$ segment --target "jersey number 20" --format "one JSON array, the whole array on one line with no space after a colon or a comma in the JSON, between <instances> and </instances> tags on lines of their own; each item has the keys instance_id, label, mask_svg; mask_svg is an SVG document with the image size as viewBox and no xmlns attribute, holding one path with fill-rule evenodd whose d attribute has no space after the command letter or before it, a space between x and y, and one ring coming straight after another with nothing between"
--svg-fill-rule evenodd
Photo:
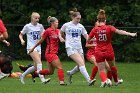
<instances>
[{"instance_id":1,"label":"jersey number 20","mask_svg":"<svg viewBox=\"0 0 140 93\"><path fill-rule=\"evenodd\" d=\"M106 34L99 34L99 41L107 41L107 37Z\"/></svg>"}]
</instances>

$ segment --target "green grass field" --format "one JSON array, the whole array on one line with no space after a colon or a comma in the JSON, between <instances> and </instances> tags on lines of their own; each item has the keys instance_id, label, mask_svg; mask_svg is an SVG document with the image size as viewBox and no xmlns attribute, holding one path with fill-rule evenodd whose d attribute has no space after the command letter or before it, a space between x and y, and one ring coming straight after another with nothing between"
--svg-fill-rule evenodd
<instances>
[{"instance_id":1,"label":"green grass field","mask_svg":"<svg viewBox=\"0 0 140 93\"><path fill-rule=\"evenodd\" d=\"M55 71L54 75L48 76L46 78L50 77L52 81L47 84L41 84L39 78L36 78L36 82L34 83L33 83L31 78L26 78L25 80L26 84L24 85L20 83L19 78L6 78L0 81L0 93L140 93L140 64L138 63L117 63L117 65L119 73L119 77L123 79L124 81L124 83L118 86L107 87L105 88L100 88L100 81L98 73L96 77L97 80L94 86L88 86L87 83L84 78L80 73L75 74L73 77L73 83L70 85L64 86L60 86L58 80L57 75L57 71ZM63 61L62 63L65 71L69 70L75 66L75 63L73 62L69 62ZM16 66L16 62L26 65L33 62L29 61L14 61L13 63L14 67L13 72L20 71L20 69ZM91 73L91 69L93 65L87 62L86 61L86 66L89 73ZM46 62L43 62L43 68L46 68ZM67 83L67 77L65 72L65 80Z\"/></svg>"}]
</instances>

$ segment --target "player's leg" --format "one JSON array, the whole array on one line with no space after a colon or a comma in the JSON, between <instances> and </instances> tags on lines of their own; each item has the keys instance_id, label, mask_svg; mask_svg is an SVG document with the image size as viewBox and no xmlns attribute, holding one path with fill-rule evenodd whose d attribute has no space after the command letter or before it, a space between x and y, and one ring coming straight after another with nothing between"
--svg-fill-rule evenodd
<instances>
[{"instance_id":1,"label":"player's leg","mask_svg":"<svg viewBox=\"0 0 140 93\"><path fill-rule=\"evenodd\" d=\"M79 67L79 69L81 73L89 84L90 86L94 84L95 80L93 80L91 81L88 73L86 69L84 60L83 59L79 53L75 53L75 54L70 55L71 60L72 59L76 62Z\"/></svg>"},{"instance_id":2,"label":"player's leg","mask_svg":"<svg viewBox=\"0 0 140 93\"><path fill-rule=\"evenodd\" d=\"M51 62L51 63L57 70L58 76L60 83L60 85L66 85L64 82L64 71L62 67L62 65L59 59L58 57L57 59L57 55L54 56L56 56L54 61Z\"/></svg>"},{"instance_id":3,"label":"player's leg","mask_svg":"<svg viewBox=\"0 0 140 93\"><path fill-rule=\"evenodd\" d=\"M93 67L92 69L92 72L90 78L92 81L94 79L98 71L97 62L96 64L95 56L91 55L88 57L87 58L89 61L90 62L95 65Z\"/></svg>"},{"instance_id":4,"label":"player's leg","mask_svg":"<svg viewBox=\"0 0 140 93\"><path fill-rule=\"evenodd\" d=\"M109 65L107 61L105 61L105 65L107 72L107 78L111 80L112 82L112 73Z\"/></svg>"},{"instance_id":5,"label":"player's leg","mask_svg":"<svg viewBox=\"0 0 140 93\"><path fill-rule=\"evenodd\" d=\"M31 58L33 59L34 63L35 64L37 69L37 72L38 74L41 69L42 71L42 65L41 58L41 54L38 53L40 52L34 51L31 53L30 54ZM47 81L44 77L44 76L39 74L39 76L41 80L42 83L47 83Z\"/></svg>"},{"instance_id":6,"label":"player's leg","mask_svg":"<svg viewBox=\"0 0 140 93\"><path fill-rule=\"evenodd\" d=\"M39 71L39 74L44 75L50 75L54 74L55 67L50 63L48 62L47 66L48 64L48 69L44 69Z\"/></svg>"},{"instance_id":7,"label":"player's leg","mask_svg":"<svg viewBox=\"0 0 140 93\"><path fill-rule=\"evenodd\" d=\"M115 64L115 61L110 61L107 63L109 63L111 70L114 81L116 86L119 84L120 84L124 81L121 79L119 81L118 76L118 72L117 68Z\"/></svg>"},{"instance_id":8,"label":"player's leg","mask_svg":"<svg viewBox=\"0 0 140 93\"><path fill-rule=\"evenodd\" d=\"M115 84L116 85L120 84L124 81L122 80L118 80L118 73L117 68L115 62L115 57L113 52L111 53L109 53L107 60L108 63L110 67L112 74Z\"/></svg>"}]
</instances>

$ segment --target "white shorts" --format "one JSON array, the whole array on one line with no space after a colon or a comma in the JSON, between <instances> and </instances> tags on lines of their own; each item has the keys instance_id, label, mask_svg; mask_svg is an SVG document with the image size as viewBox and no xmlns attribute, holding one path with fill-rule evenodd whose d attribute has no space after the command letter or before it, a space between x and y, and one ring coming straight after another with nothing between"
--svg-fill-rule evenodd
<instances>
[{"instance_id":1,"label":"white shorts","mask_svg":"<svg viewBox=\"0 0 140 93\"><path fill-rule=\"evenodd\" d=\"M38 52L41 56L41 49L37 48L35 48L34 51ZM30 49L27 49L27 54L28 54Z\"/></svg>"},{"instance_id":2,"label":"white shorts","mask_svg":"<svg viewBox=\"0 0 140 93\"><path fill-rule=\"evenodd\" d=\"M73 48L66 48L67 54L69 56L73 54L78 53L81 55L83 55L83 49L81 48L77 49Z\"/></svg>"}]
</instances>

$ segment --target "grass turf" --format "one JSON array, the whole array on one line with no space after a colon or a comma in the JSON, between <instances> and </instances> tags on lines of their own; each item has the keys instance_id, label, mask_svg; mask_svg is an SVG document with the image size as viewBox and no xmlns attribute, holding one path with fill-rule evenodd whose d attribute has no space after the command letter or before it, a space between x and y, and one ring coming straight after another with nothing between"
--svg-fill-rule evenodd
<instances>
[{"instance_id":1,"label":"grass turf","mask_svg":"<svg viewBox=\"0 0 140 93\"><path fill-rule=\"evenodd\" d=\"M11 78L9 77L2 80L0 80L0 93L140 93L140 72L139 74L140 68L140 64L138 63L121 63L121 62L116 64L118 68L119 76L121 78L124 80L124 83L118 86L107 87L105 88L100 88L100 81L99 76L97 73L96 78L97 80L94 86L89 86L82 75L83 74L78 73L73 76L73 83L70 85L64 86L60 86L59 83L57 75L57 71L55 70L54 74L50 76L45 77L47 78L51 78L51 81L47 84L41 84L39 78L36 78L36 82L34 83L33 83L31 78L25 78L25 85L21 84L21 83L18 78ZM65 79L66 83L67 81L66 71L72 69L75 65L75 63L70 61L66 62L67 61L63 61L62 63L65 71ZM25 65L32 63L32 61L14 61L13 64L14 67L13 72L19 72L20 70L16 64L16 62ZM91 73L91 71L93 64L87 63L86 62L86 67L89 73ZM43 62L43 68L47 68L46 62Z\"/></svg>"}]
</instances>

